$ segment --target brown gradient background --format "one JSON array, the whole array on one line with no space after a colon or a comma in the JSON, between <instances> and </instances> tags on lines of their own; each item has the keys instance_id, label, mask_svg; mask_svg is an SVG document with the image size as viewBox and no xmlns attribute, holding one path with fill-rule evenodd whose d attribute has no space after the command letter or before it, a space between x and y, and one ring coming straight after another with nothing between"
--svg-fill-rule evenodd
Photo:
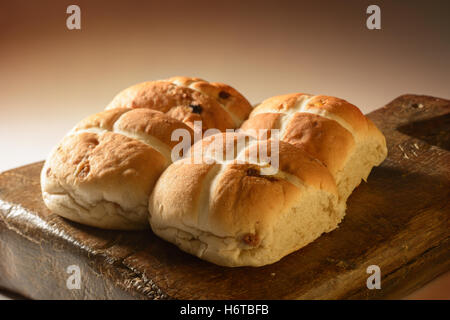
<instances>
[{"instance_id":1,"label":"brown gradient background","mask_svg":"<svg viewBox=\"0 0 450 320\"><path fill-rule=\"evenodd\" d=\"M177 75L190 75L231 84L246 95L254 103L273 95L294 92L321 93L345 98L367 112L382 106L400 94L409 93L426 94L449 98L450 44L449 1L252 1L188 1L184 0L158 1L46 1L0 1L0 130L1 170L43 159L55 143L79 120L89 114L100 111L118 91L134 83ZM366 7L375 2L381 7L382 30L367 30L366 25ZM82 30L66 29L66 9L71 3L81 6Z\"/></svg>"},{"instance_id":2,"label":"brown gradient background","mask_svg":"<svg viewBox=\"0 0 450 320\"><path fill-rule=\"evenodd\" d=\"M180 75L189 75L231 84L255 103L273 95L296 92L334 95L349 100L367 112L382 106L401 94L414 93L450 98L450 34L450 1L372 1L356 0L334 1L192 1L181 0L159 1L0 1L0 171L13 167L44 159L51 148L78 121L89 114L101 111L117 92L134 83ZM81 7L81 30L67 30L66 25L66 7L74 3ZM381 7L381 30L367 30L366 25L366 7L374 3Z\"/></svg>"}]
</instances>

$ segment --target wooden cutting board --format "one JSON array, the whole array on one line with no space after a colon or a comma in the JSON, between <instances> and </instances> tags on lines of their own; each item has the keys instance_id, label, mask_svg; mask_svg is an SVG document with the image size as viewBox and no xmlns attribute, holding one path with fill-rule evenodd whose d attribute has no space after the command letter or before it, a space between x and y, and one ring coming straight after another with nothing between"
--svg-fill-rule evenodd
<instances>
[{"instance_id":1,"label":"wooden cutting board","mask_svg":"<svg viewBox=\"0 0 450 320\"><path fill-rule=\"evenodd\" d=\"M39 176L42 162L32 164L0 174L0 286L30 298L64 299L68 298L113 299L118 298L159 299L170 298L193 299L313 299L360 298L399 298L409 293L450 268L450 222L450 101L426 96L404 95L369 115L386 136L389 150L388 159L371 173L369 181L358 187L348 201L347 215L337 230L322 236L313 243L272 265L258 268L247 267L237 268L219 267L191 256L153 235L150 230L141 232L107 231L80 225L61 218L48 211L41 199ZM366 270L369 265L378 265L381 269L381 290L369 290L366 285L367 276ZM80 267L81 289L68 290L66 283L69 276L67 269L71 264Z\"/></svg>"}]
</instances>

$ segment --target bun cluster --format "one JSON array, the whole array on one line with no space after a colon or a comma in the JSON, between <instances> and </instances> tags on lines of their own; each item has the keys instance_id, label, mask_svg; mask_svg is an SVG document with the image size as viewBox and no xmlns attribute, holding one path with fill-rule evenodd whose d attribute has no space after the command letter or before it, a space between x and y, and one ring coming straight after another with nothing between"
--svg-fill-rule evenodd
<instances>
[{"instance_id":1,"label":"bun cluster","mask_svg":"<svg viewBox=\"0 0 450 320\"><path fill-rule=\"evenodd\" d=\"M168 79L137 84L120 92L102 112L90 116L78 123L50 153L42 170L41 183L44 202L51 211L70 220L99 228L129 230L152 228L154 233L188 252L208 261L225 266L260 266L278 261L284 256L306 245L324 233L335 229L344 216L346 200L362 179L366 180L372 168L382 162L387 156L385 137L358 108L344 100L333 97L293 94L269 98L253 109L243 95L229 85L208 82L198 78L175 77ZM178 143L172 133L181 129L189 138L188 150L183 150L179 161L172 152ZM199 120L202 134L216 128L216 134L207 136L192 146ZM277 166L274 171L273 164L257 155L260 150L267 150L269 156L277 158ZM277 130L280 141L272 134ZM232 153L222 153L231 147Z\"/></svg>"}]
</instances>

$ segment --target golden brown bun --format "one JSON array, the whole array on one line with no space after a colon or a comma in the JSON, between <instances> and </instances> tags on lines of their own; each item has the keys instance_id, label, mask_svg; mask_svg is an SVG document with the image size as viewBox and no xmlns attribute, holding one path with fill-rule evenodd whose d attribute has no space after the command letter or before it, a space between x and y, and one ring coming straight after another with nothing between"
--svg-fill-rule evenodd
<instances>
[{"instance_id":1,"label":"golden brown bun","mask_svg":"<svg viewBox=\"0 0 450 320\"><path fill-rule=\"evenodd\" d=\"M225 84L208 82L199 78L181 77L174 77L166 80L150 81L134 85L124 90L117 95L107 107L107 109L120 108L147 108L160 111L187 124L193 128L195 121L202 121L203 126L203 130L214 128L218 129L222 131L239 127L243 121L247 118L252 109L250 103L235 89Z\"/></svg>"},{"instance_id":2,"label":"golden brown bun","mask_svg":"<svg viewBox=\"0 0 450 320\"><path fill-rule=\"evenodd\" d=\"M275 174L262 176L263 165L244 156L251 154L252 150L270 142L253 140L232 159L215 158L214 152L208 154L206 150L215 135L197 143L192 150L191 157L174 163L166 169L156 184L149 203L150 223L153 231L163 238L177 245L183 250L209 261L226 266L259 266L275 262L284 256L304 246L323 233L334 229L343 217L344 209L338 203L337 189L333 178L330 173L320 162L301 150L287 143L279 142L279 171ZM222 140L224 144L242 133L223 133ZM203 163L195 164L192 158L201 149L203 153ZM215 160L207 163L206 159Z\"/></svg>"},{"instance_id":3,"label":"golden brown bun","mask_svg":"<svg viewBox=\"0 0 450 320\"><path fill-rule=\"evenodd\" d=\"M341 199L344 202L361 180L367 178L373 166L379 165L387 156L387 150L384 136L369 119L365 117L357 107L341 99L322 95L316 96L298 93L273 97L264 101L253 110L249 118L240 128L245 131L264 129L280 129L280 139L304 150L324 163L335 178Z\"/></svg>"},{"instance_id":4,"label":"golden brown bun","mask_svg":"<svg viewBox=\"0 0 450 320\"><path fill-rule=\"evenodd\" d=\"M171 163L171 150L175 142L170 141L171 132L178 128L182 128L193 134L191 129L183 123L160 112L148 109L131 109L119 108L101 112L85 119L76 126L49 155L41 174L41 183L44 202L52 212L77 222L107 229L143 229L148 227L148 198L156 181L165 168Z\"/></svg>"},{"instance_id":5,"label":"golden brown bun","mask_svg":"<svg viewBox=\"0 0 450 320\"><path fill-rule=\"evenodd\" d=\"M172 141L172 133L177 129L187 129L193 143L193 133L194 121L201 120L203 131L213 128L223 131L239 126L248 116L251 110L251 105L241 94L228 85L217 83L210 83L198 78L175 77L166 80L147 82L133 86L119 93L103 112L88 117L79 123L52 152L46 161L41 177L42 190L45 203L54 212L71 220L98 227L110 229L138 229L147 227L148 197L158 177L171 162L171 151L180 140Z\"/></svg>"}]
</instances>

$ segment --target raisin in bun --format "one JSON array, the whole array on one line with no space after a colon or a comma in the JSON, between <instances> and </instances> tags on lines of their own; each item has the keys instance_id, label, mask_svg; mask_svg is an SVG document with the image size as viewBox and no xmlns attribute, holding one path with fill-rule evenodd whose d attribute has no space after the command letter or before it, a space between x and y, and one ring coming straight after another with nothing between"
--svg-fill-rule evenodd
<instances>
[{"instance_id":1,"label":"raisin in bun","mask_svg":"<svg viewBox=\"0 0 450 320\"><path fill-rule=\"evenodd\" d=\"M189 157L171 164L163 173L155 186L149 202L150 224L154 233L184 250L205 260L224 266L260 266L276 262L284 256L304 246L326 232L333 230L341 220L344 214L343 206L339 206L336 186L332 176L327 168L307 153L285 142L279 141L279 168L267 175L268 162L259 162L259 158L250 156L265 144L270 157L272 150L272 141L249 139L249 143L234 152L234 156L228 158L211 146L211 141L217 138L218 134L204 139L193 146ZM235 145L233 140L243 133L222 133L220 141L225 145ZM202 150L201 161L192 159Z\"/></svg>"},{"instance_id":2,"label":"raisin in bun","mask_svg":"<svg viewBox=\"0 0 450 320\"><path fill-rule=\"evenodd\" d=\"M273 97L264 101L253 110L248 120L242 125L241 130L248 132L261 129L280 129L280 139L304 150L314 157L320 160L329 169L336 181L341 201L345 202L349 195L360 183L362 179L366 180L372 168L380 164L387 157L387 151L385 137L369 119L365 117L357 107L344 100L333 97L320 95L316 96L298 93Z\"/></svg>"},{"instance_id":3,"label":"raisin in bun","mask_svg":"<svg viewBox=\"0 0 450 320\"><path fill-rule=\"evenodd\" d=\"M132 86L119 93L111 102L106 109L121 108L147 108L160 111L193 127L195 121L202 121L203 130L214 128L222 131L239 127L248 116L252 109L250 103L235 89L225 84L212 82L208 82L199 78L183 77L174 77L166 80L152 81L140 83Z\"/></svg>"},{"instance_id":4,"label":"raisin in bun","mask_svg":"<svg viewBox=\"0 0 450 320\"><path fill-rule=\"evenodd\" d=\"M44 202L52 212L71 220L88 225L108 229L148 229L148 198L159 176L171 162L171 150L177 142L171 140L171 133L176 129L185 129L192 136L192 129L184 123L161 112L148 109L135 109L117 108L98 113L83 120L56 146L47 159L41 174L41 185Z\"/></svg>"}]
</instances>

